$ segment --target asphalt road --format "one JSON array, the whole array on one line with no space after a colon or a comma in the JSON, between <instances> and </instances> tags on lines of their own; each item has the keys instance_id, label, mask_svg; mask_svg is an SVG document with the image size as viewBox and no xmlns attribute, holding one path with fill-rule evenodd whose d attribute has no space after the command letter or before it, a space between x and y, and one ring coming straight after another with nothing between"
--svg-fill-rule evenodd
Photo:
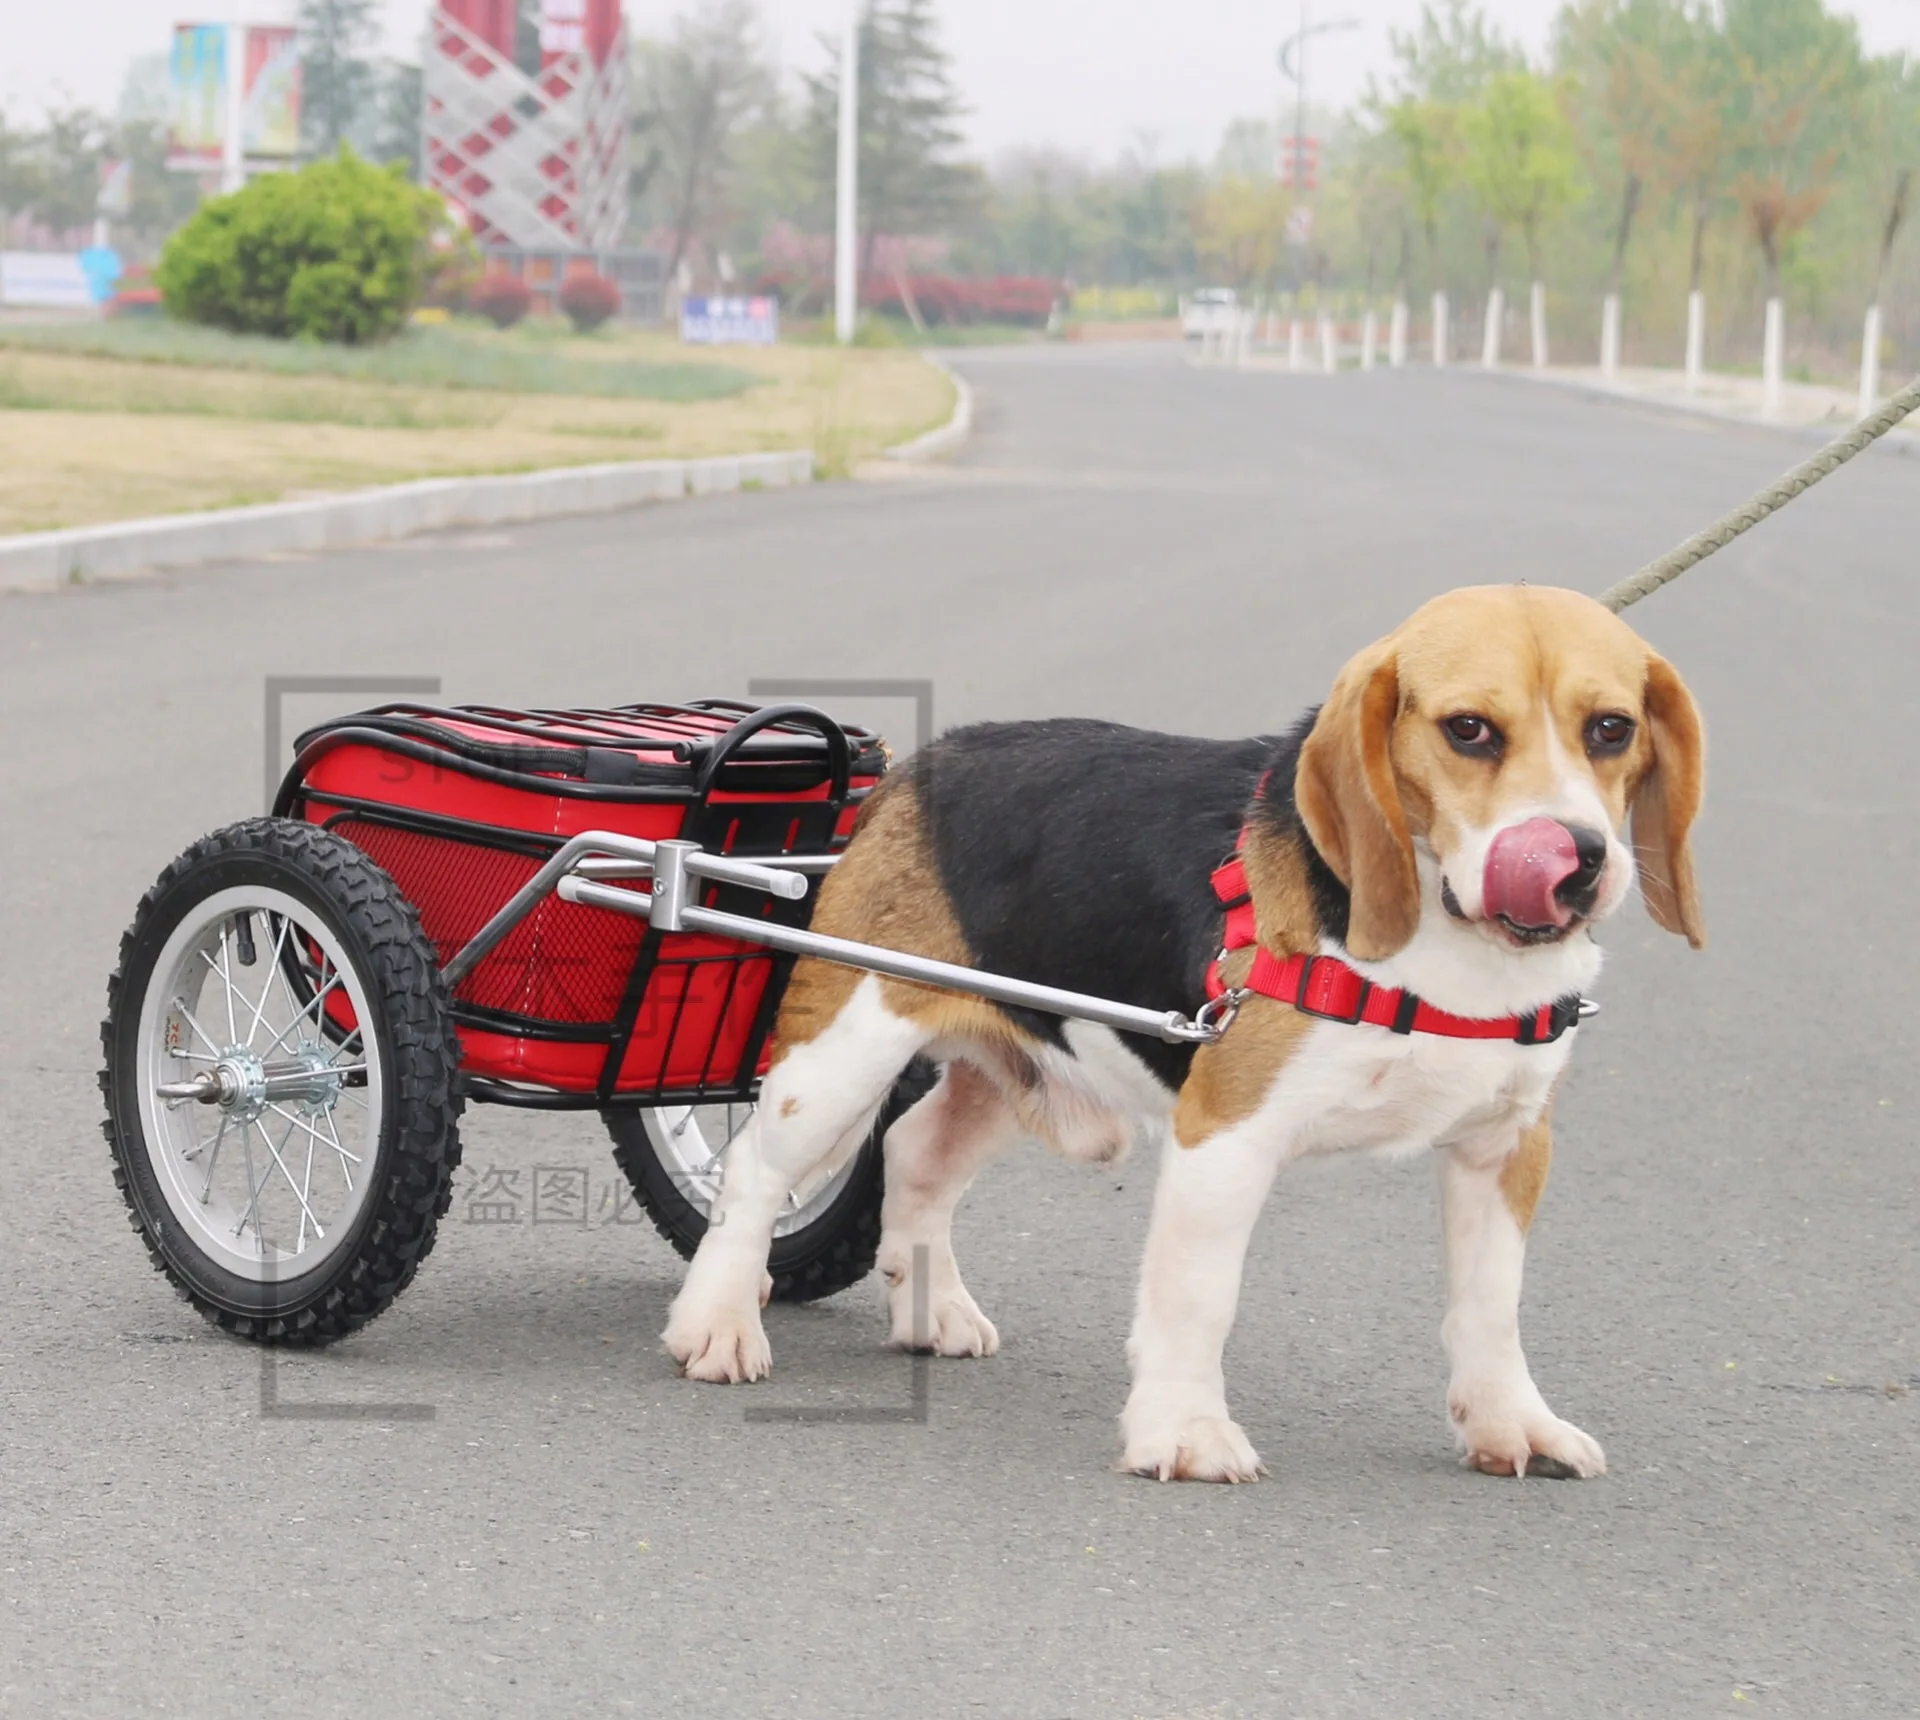
<instances>
[{"instance_id":1,"label":"asphalt road","mask_svg":"<svg viewBox=\"0 0 1920 1720\"><path fill-rule=\"evenodd\" d=\"M938 723L1073 711L1224 735L1278 725L1321 694L1340 661L1445 586L1521 577L1599 590L1802 454L1804 442L1456 372L1301 377L1192 372L1161 350L1054 350L967 354L981 429L953 471L893 484L837 485L0 600L0 1710L8 1714L990 1716L1896 1715L1920 1706L1920 1271L1913 962L1920 460L1875 453L1633 615L1702 701L1714 748L1700 859L1713 943L1702 957L1628 913L1557 1116L1558 1160L1531 1251L1524 1331L1548 1400L1606 1443L1613 1473L1591 1484L1495 1481L1456 1468L1444 1420L1434 1179L1419 1165L1336 1164L1284 1177L1256 1241L1228 1370L1235 1408L1275 1475L1257 1488L1162 1487L1110 1473L1150 1166L1100 1173L1028 1152L984 1177L959 1220L960 1260L1006 1343L994 1361L932 1364L924 1425L747 1425L747 1404L904 1405L911 1364L885 1353L878 1288L770 1316L775 1378L747 1392L682 1384L656 1341L681 1266L645 1226L464 1223L473 1175L545 1164L588 1167L597 1199L615 1171L592 1121L470 1112L463 1183L435 1254L400 1305L358 1338L276 1369L175 1302L125 1225L98 1132L96 1025L117 937L145 883L195 835L259 809L268 674L439 675L447 698L562 703L745 693L752 678L927 678ZM910 737L906 702L837 701ZM287 731L362 697L289 699ZM375 1405L365 1416L263 1414L272 1403Z\"/></svg>"}]
</instances>

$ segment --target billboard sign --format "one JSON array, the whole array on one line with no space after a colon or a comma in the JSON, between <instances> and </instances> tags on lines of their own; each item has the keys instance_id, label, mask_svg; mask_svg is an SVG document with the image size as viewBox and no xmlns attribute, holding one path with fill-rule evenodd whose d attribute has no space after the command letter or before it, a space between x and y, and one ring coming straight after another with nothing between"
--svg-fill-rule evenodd
<instances>
[{"instance_id":1,"label":"billboard sign","mask_svg":"<svg viewBox=\"0 0 1920 1720\"><path fill-rule=\"evenodd\" d=\"M680 337L685 344L776 344L778 339L778 301L770 296L688 298L682 301Z\"/></svg>"},{"instance_id":2,"label":"billboard sign","mask_svg":"<svg viewBox=\"0 0 1920 1720\"><path fill-rule=\"evenodd\" d=\"M171 59L172 114L168 162L170 167L211 172L227 165L228 128L238 119L240 158L276 163L294 158L299 153L301 92L299 32L294 27L273 25L180 24L175 27ZM230 70L239 75L237 112L228 80Z\"/></svg>"},{"instance_id":3,"label":"billboard sign","mask_svg":"<svg viewBox=\"0 0 1920 1720\"><path fill-rule=\"evenodd\" d=\"M213 170L221 166L227 114L227 26L184 24L175 27L170 64L172 100L168 164L174 168Z\"/></svg>"},{"instance_id":4,"label":"billboard sign","mask_svg":"<svg viewBox=\"0 0 1920 1720\"><path fill-rule=\"evenodd\" d=\"M0 303L8 306L70 310L91 310L98 301L93 284L78 252L0 251Z\"/></svg>"},{"instance_id":5,"label":"billboard sign","mask_svg":"<svg viewBox=\"0 0 1920 1720\"><path fill-rule=\"evenodd\" d=\"M300 153L301 79L299 31L291 26L246 26L245 30L242 123L243 152L248 157L288 159Z\"/></svg>"}]
</instances>

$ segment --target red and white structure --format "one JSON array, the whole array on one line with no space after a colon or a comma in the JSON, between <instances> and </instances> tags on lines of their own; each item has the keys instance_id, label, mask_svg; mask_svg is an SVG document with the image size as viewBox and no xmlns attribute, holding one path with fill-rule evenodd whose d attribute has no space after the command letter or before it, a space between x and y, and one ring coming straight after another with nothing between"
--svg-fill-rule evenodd
<instances>
[{"instance_id":1,"label":"red and white structure","mask_svg":"<svg viewBox=\"0 0 1920 1720\"><path fill-rule=\"evenodd\" d=\"M423 169L426 182L462 213L482 246L537 252L606 252L617 246L627 219L629 56L620 0L544 0L540 31L540 72L530 76L515 65L515 0L445 0L430 11L424 57Z\"/></svg>"}]
</instances>

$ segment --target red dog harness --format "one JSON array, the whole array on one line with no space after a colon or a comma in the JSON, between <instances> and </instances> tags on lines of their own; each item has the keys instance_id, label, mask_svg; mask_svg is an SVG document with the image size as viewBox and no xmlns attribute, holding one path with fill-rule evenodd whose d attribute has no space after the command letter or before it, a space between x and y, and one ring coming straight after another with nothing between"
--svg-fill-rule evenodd
<instances>
[{"instance_id":1,"label":"red dog harness","mask_svg":"<svg viewBox=\"0 0 1920 1720\"><path fill-rule=\"evenodd\" d=\"M1552 1044L1588 1012L1578 995L1567 996L1526 1015L1491 1018L1467 1018L1438 1009L1405 989L1377 987L1339 958L1298 953L1283 959L1257 943L1255 913L1241 853L1247 832L1243 829L1234 856L1214 871L1211 884L1226 913L1221 956L1250 947L1257 947L1251 970L1241 988L1228 988L1221 974L1219 957L1209 966L1206 983L1209 1000L1229 1000L1230 1009L1248 992L1272 998L1310 1015L1346 1024L1373 1024L1403 1034L1418 1032L1451 1038L1501 1040L1527 1045Z\"/></svg>"}]
</instances>

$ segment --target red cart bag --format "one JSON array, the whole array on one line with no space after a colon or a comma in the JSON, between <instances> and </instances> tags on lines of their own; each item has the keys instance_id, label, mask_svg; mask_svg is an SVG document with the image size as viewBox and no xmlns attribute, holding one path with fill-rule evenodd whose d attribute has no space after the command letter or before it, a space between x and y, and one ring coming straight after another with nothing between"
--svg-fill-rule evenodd
<instances>
[{"instance_id":1,"label":"red cart bag","mask_svg":"<svg viewBox=\"0 0 1920 1720\"><path fill-rule=\"evenodd\" d=\"M444 966L570 836L595 828L653 840L680 837L740 857L832 854L846 843L858 806L887 767L884 743L802 706L751 707L726 700L690 704L523 711L396 704L330 722L303 735L275 812L321 825L353 842L387 870L416 908ZM793 957L710 935L656 932L643 921L547 896L460 982L452 1000L467 1082L485 1098L556 1108L656 1101L746 1099L764 1068L767 1039ZM741 887L703 884L701 905L803 926L813 897L787 903Z\"/></svg>"}]
</instances>

